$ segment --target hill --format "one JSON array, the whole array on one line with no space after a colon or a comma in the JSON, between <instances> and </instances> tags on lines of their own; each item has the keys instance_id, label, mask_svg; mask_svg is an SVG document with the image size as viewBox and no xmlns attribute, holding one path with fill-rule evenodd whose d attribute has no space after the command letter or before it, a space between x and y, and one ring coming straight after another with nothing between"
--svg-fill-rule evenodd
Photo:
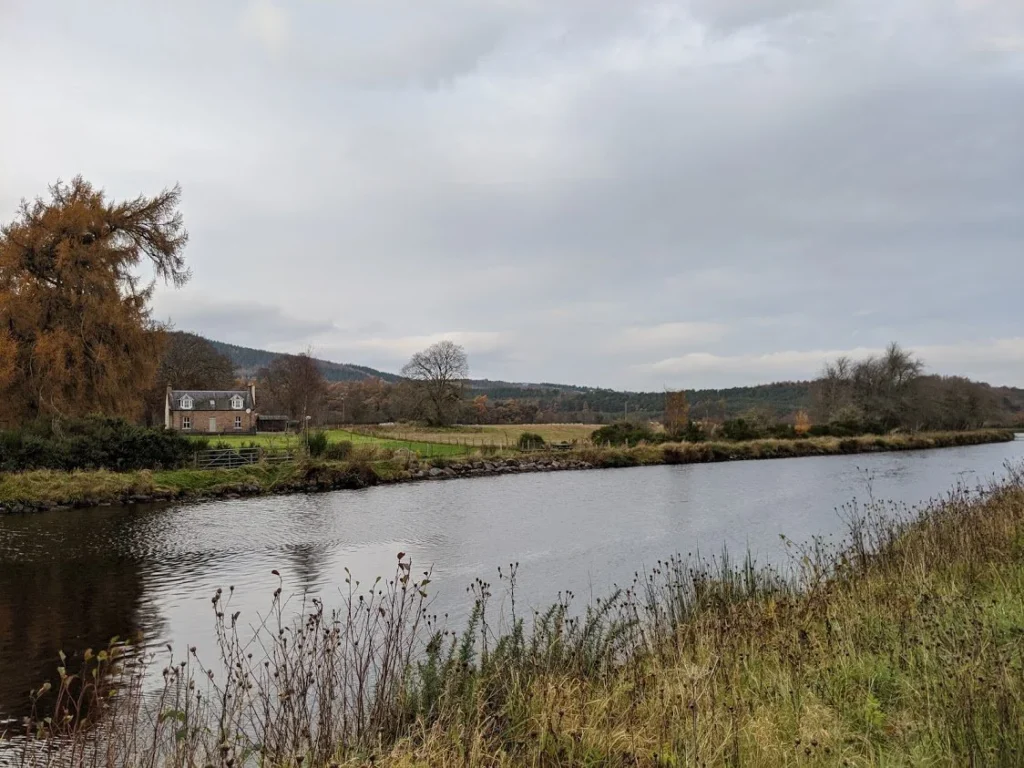
<instances>
[{"instance_id":1,"label":"hill","mask_svg":"<svg viewBox=\"0 0 1024 768\"><path fill-rule=\"evenodd\" d=\"M660 419L664 405L664 392L624 391L554 383L520 383L497 380L469 380L470 396L486 395L490 401L516 401L536 407L539 411L557 414L560 421L592 423L612 420L621 416ZM718 389L686 390L693 418L714 417L720 419L734 418L754 410L765 410L778 418L789 419L800 409L809 409L811 405L811 382L797 381ZM241 377L254 377L282 353L246 347L210 340L217 350L231 359ZM360 365L316 359L328 382L354 382L378 379L391 383L401 381L401 376ZM1024 417L1024 389L1009 387L992 387L992 392L1007 423L1014 423Z\"/></svg>"},{"instance_id":2,"label":"hill","mask_svg":"<svg viewBox=\"0 0 1024 768\"><path fill-rule=\"evenodd\" d=\"M235 345L210 339L209 341L219 353L228 357L235 365L237 373L244 378L255 377L261 369L267 367L276 358L290 356L286 354ZM358 365L332 362L327 360L315 359L326 379L333 382L361 381L375 378L392 383L399 381L401 376Z\"/></svg>"}]
</instances>

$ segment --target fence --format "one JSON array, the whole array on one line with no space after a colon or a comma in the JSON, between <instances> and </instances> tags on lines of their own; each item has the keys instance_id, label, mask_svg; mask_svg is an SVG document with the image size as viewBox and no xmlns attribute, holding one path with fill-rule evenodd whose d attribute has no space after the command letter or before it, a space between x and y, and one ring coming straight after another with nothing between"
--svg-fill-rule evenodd
<instances>
[{"instance_id":1,"label":"fence","mask_svg":"<svg viewBox=\"0 0 1024 768\"><path fill-rule=\"evenodd\" d=\"M194 464L197 469L235 468L250 465L263 461L270 463L282 463L294 460L294 454L290 452L266 453L260 448L256 447L251 448L227 449L215 449L195 452Z\"/></svg>"}]
</instances>

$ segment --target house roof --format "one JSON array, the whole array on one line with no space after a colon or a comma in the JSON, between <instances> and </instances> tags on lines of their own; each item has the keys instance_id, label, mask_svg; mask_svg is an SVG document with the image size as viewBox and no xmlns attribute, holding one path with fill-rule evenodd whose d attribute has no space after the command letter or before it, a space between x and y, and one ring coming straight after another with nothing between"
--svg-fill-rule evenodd
<instances>
[{"instance_id":1,"label":"house roof","mask_svg":"<svg viewBox=\"0 0 1024 768\"><path fill-rule=\"evenodd\" d=\"M218 391L196 390L171 390L169 395L170 401L169 405L172 411L186 410L193 411L225 411L236 410L231 408L231 399L236 396L240 396L243 401L242 410L254 408L254 404L249 390L222 390ZM193 399L193 405L192 409L181 409L180 400L187 395Z\"/></svg>"}]
</instances>

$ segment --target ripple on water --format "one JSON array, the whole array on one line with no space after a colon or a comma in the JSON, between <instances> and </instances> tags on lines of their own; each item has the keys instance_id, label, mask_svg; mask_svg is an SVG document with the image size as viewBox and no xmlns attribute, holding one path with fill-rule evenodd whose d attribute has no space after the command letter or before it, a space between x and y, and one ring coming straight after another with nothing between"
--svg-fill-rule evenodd
<instances>
[{"instance_id":1,"label":"ripple on water","mask_svg":"<svg viewBox=\"0 0 1024 768\"><path fill-rule=\"evenodd\" d=\"M463 617L470 604L464 588L477 576L493 583L500 598L496 567L520 562L518 600L522 606L542 608L567 588L584 597L606 594L613 583L629 584L635 571L675 552L717 554L725 543L735 554L749 547L760 562L780 559L779 533L795 539L840 533L843 525L834 510L855 497L920 502L941 494L959 480L980 483L1000 471L1006 459L1024 461L1024 440L1006 444L925 452L512 476L392 486L317 495L279 496L184 505L76 510L0 518L0 715L23 712L24 693L56 668L57 651L103 646L111 636L143 633L151 647L195 645L210 658L214 654L212 594L221 587L245 627L265 616L278 586L285 595L323 595L328 606L337 605L348 571L365 584L393 572L399 550L412 556L416 573L433 568L433 612Z\"/></svg>"}]
</instances>

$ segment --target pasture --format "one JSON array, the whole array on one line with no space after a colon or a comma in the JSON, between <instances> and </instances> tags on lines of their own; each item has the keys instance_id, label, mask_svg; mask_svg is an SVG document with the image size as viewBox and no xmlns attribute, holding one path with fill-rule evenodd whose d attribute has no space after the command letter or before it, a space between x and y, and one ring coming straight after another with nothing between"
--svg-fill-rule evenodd
<instances>
[{"instance_id":1,"label":"pasture","mask_svg":"<svg viewBox=\"0 0 1024 768\"><path fill-rule=\"evenodd\" d=\"M354 445L370 445L381 448L410 450L423 457L465 455L471 451L473 447L450 442L435 442L419 439L401 439L396 436L379 436L342 429L327 429L328 443L350 442ZM211 447L222 443L233 448L252 446L261 447L271 451L296 449L302 445L304 438L302 434L280 433L264 433L256 435L246 434L192 435L194 439L207 439Z\"/></svg>"},{"instance_id":2,"label":"pasture","mask_svg":"<svg viewBox=\"0 0 1024 768\"><path fill-rule=\"evenodd\" d=\"M463 425L446 428L431 427L416 425L398 424L393 426L372 426L355 428L362 434L382 438L388 438L424 442L436 445L443 444L470 447L483 447L514 448L521 434L527 432L541 435L547 443L577 442L586 443L592 433L600 425L576 424L539 424Z\"/></svg>"}]
</instances>

